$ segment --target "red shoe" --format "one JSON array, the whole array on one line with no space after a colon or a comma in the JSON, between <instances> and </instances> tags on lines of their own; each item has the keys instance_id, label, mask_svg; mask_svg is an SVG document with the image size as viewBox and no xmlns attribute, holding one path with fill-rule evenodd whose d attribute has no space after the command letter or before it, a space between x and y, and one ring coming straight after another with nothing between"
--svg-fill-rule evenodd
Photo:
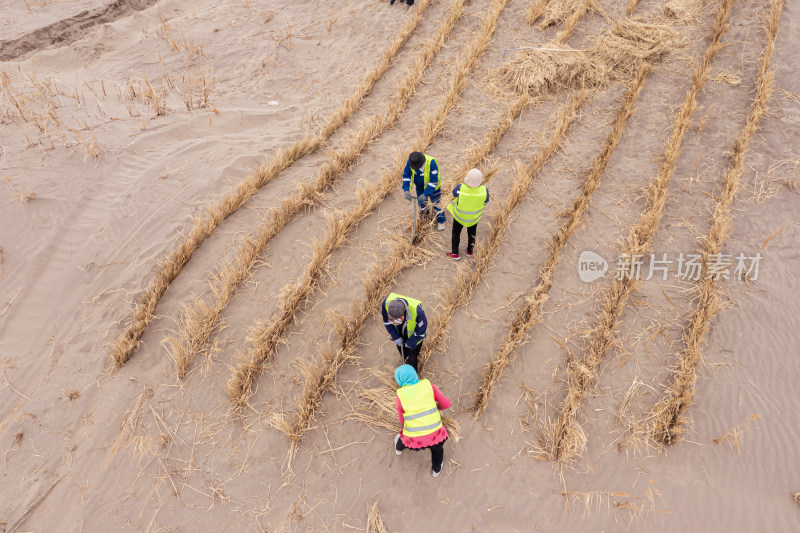
<instances>
[{"instance_id":1,"label":"red shoe","mask_svg":"<svg viewBox=\"0 0 800 533\"><path fill-rule=\"evenodd\" d=\"M451 258L457 261L460 259L460 255L447 252L449 253L445 254L447 255L447 257Z\"/></svg>"},{"instance_id":2,"label":"red shoe","mask_svg":"<svg viewBox=\"0 0 800 533\"><path fill-rule=\"evenodd\" d=\"M473 252L467 251L466 253L467 257L471 257L473 256Z\"/></svg>"}]
</instances>

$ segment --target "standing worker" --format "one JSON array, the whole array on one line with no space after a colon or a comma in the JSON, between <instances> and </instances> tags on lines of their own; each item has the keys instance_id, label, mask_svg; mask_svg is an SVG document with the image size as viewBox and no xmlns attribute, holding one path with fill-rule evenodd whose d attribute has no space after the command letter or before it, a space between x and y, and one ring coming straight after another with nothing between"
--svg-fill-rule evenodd
<instances>
[{"instance_id":1,"label":"standing worker","mask_svg":"<svg viewBox=\"0 0 800 533\"><path fill-rule=\"evenodd\" d=\"M417 372L417 361L427 327L427 322L425 314L420 302L415 299L392 293L382 302L382 314L385 327L403 357L405 363L413 367Z\"/></svg>"},{"instance_id":2,"label":"standing worker","mask_svg":"<svg viewBox=\"0 0 800 533\"><path fill-rule=\"evenodd\" d=\"M416 188L417 198L420 209L423 214L427 212L429 199L433 207L438 225L438 230L445 230L446 216L444 210L440 208L439 202L441 195L440 185L441 185L437 162L434 158L421 152L415 151L410 154L404 170L402 187L404 191L404 195L407 200L412 200L410 189L412 179Z\"/></svg>"},{"instance_id":3,"label":"standing worker","mask_svg":"<svg viewBox=\"0 0 800 533\"><path fill-rule=\"evenodd\" d=\"M444 456L443 446L448 437L448 433L442 422L439 411L450 407L451 401L440 392L438 388L426 379L420 380L415 370L409 365L403 365L395 369L395 380L399 387L397 391L396 405L398 416L402 429L395 437L395 450L397 455L401 455L404 449L409 448L417 451L427 448L431 450L432 476L437 478L442 471Z\"/></svg>"},{"instance_id":4,"label":"standing worker","mask_svg":"<svg viewBox=\"0 0 800 533\"><path fill-rule=\"evenodd\" d=\"M451 244L451 252L446 255L455 260L460 260L459 249L461 232L463 227L467 228L468 243L466 253L468 257L472 256L476 238L477 224L480 219L485 206L489 201L489 192L486 186L482 185L483 173L477 169L470 169L466 175L463 184L457 185L453 191L454 200L446 207L453 217Z\"/></svg>"}]
</instances>

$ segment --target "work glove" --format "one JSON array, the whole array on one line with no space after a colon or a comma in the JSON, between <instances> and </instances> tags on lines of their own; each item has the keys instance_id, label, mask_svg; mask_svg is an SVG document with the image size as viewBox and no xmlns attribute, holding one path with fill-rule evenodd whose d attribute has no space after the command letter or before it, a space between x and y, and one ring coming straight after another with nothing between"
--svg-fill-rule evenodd
<instances>
[{"instance_id":1,"label":"work glove","mask_svg":"<svg viewBox=\"0 0 800 533\"><path fill-rule=\"evenodd\" d=\"M423 193L418 196L418 199L420 204L424 203L427 198L427 196Z\"/></svg>"},{"instance_id":2,"label":"work glove","mask_svg":"<svg viewBox=\"0 0 800 533\"><path fill-rule=\"evenodd\" d=\"M404 194L405 199L409 201L413 200L412 199L412 196L410 191L405 191Z\"/></svg>"},{"instance_id":3,"label":"work glove","mask_svg":"<svg viewBox=\"0 0 800 533\"><path fill-rule=\"evenodd\" d=\"M398 338L394 340L394 341L397 346L402 346L400 345L404 343L403 342L402 338Z\"/></svg>"}]
</instances>

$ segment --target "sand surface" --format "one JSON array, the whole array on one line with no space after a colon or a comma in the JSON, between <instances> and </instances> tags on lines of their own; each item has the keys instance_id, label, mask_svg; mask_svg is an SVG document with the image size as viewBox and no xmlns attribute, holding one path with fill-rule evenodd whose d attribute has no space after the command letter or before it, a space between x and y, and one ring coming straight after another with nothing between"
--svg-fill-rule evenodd
<instances>
[{"instance_id":1,"label":"sand surface","mask_svg":"<svg viewBox=\"0 0 800 533\"><path fill-rule=\"evenodd\" d=\"M791 495L800 491L800 396L798 392L800 335L800 145L800 5L785 3L772 60L776 89L747 153L724 253L761 257L757 278L721 280L723 308L711 321L682 440L665 448L649 444L633 431L670 382L694 300L694 282L677 278L677 266L643 283L630 299L577 418L588 440L579 454L566 464L553 464L543 452L544 431L567 393L566 363L582 357L622 241L648 204L643 190L656 175L679 107L708 42L717 2L708 0L692 18L673 22L683 43L653 68L584 219L562 252L540 321L520 345L484 412L476 421L471 410L480 378L537 278L549 244L607 135L626 85L619 81L592 91L578 117L516 211L486 277L448 325L449 338L424 371L454 403L447 413L461 428L446 444L444 473L433 479L427 452L394 455L392 428L364 424L364 391L385 388L399 359L375 308L364 324L355 356L341 367L290 461L290 441L279 425L298 409L306 374L337 346L334 313L347 316L364 295L363 280L391 252L412 214L399 185L337 247L257 381L246 409L234 412L225 386L254 326L277 317L282 296L297 283L329 227L357 202L356 189L376 182L411 150L424 118L435 111L492 2L469 2L394 125L379 134L335 182L277 233L222 313L213 335L182 381L163 341L176 335L183 311L195 296L210 298L209 277L299 184L312 184L320 168L368 121L387 114L405 77L455 2L436 0L357 110L328 140L261 188L202 243L167 291L127 364L113 371L109 353L162 260L190 230L192 221L286 145L318 131L382 57L399 30L420 8L374 0L333 2L266 0L208 1L0 0L0 224L0 531L368 531L368 512L375 502L388 531L797 531L800 510ZM700 250L732 151L754 96L769 2L738 0L681 148L651 251L673 260ZM549 43L561 27L542 29L525 21L529 1L510 0L499 15L496 30L427 152L439 161L446 191L458 183L466 155L504 115L514 96L500 93L493 77L507 49ZM480 167L503 166L490 184L492 201L477 229L484 242L515 178L517 162L528 164L568 95L563 91L527 106ZM448 231L431 233L419 262L396 277L391 290L421 299L433 326L464 258L457 264L445 257L451 237ZM567 45L586 49L625 14L625 2L600 1L609 20L591 12L581 19ZM578 257L589 249L611 264L604 278L588 283L578 277ZM663 1L641 0L635 15L657 17Z\"/></svg>"}]
</instances>

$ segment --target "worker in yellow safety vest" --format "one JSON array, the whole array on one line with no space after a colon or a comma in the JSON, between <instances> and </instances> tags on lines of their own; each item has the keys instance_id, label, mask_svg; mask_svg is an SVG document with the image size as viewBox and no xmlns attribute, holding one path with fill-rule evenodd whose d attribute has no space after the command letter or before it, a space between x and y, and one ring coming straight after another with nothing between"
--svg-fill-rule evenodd
<instances>
[{"instance_id":1,"label":"worker in yellow safety vest","mask_svg":"<svg viewBox=\"0 0 800 533\"><path fill-rule=\"evenodd\" d=\"M399 387L397 391L396 405L398 416L402 429L395 437L395 450L397 455L401 455L404 449L409 448L416 451L428 448L431 452L432 475L437 478L442 471L444 456L443 446L448 437L447 429L443 425L439 411L450 407L450 400L440 392L438 388L427 379L420 380L416 371L408 364L395 368L395 380Z\"/></svg>"},{"instance_id":2,"label":"worker in yellow safety vest","mask_svg":"<svg viewBox=\"0 0 800 533\"><path fill-rule=\"evenodd\" d=\"M486 204L489 202L489 192L486 186L482 185L483 173L477 169L470 169L467 174L463 184L457 185L453 191L454 200L446 207L453 217L453 222L451 238L451 251L446 256L456 260L460 259L459 251L461 231L463 227L467 228L468 241L466 255L472 257L476 238L477 224L480 219Z\"/></svg>"},{"instance_id":3,"label":"worker in yellow safety vest","mask_svg":"<svg viewBox=\"0 0 800 533\"><path fill-rule=\"evenodd\" d=\"M426 334L427 322L425 313L419 300L397 294L391 293L384 300L381 307L385 328L396 345L398 350L403 357L403 361L417 370L417 360Z\"/></svg>"}]
</instances>

